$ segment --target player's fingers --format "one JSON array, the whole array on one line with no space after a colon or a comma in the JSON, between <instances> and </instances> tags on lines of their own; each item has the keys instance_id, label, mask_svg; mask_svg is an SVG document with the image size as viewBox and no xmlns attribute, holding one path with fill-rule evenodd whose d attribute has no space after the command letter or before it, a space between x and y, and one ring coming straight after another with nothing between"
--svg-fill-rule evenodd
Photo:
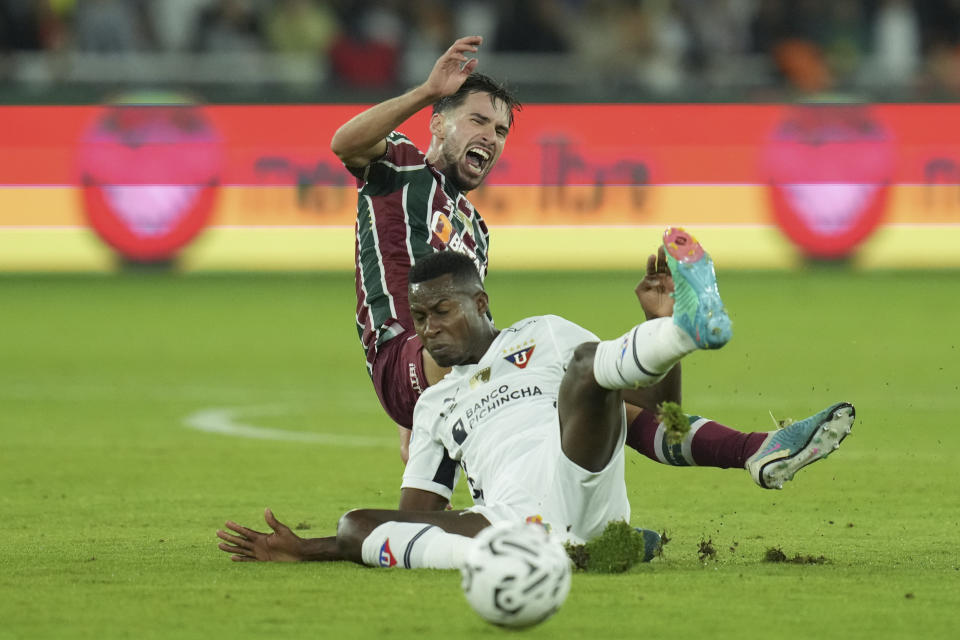
<instances>
[{"instance_id":1,"label":"player's fingers","mask_svg":"<svg viewBox=\"0 0 960 640\"><path fill-rule=\"evenodd\" d=\"M466 45L467 46L457 46L454 51L454 52L458 54L463 55L470 53L474 53L478 52L478 47Z\"/></svg>"},{"instance_id":2,"label":"player's fingers","mask_svg":"<svg viewBox=\"0 0 960 640\"><path fill-rule=\"evenodd\" d=\"M483 40L482 36L476 35L471 36L466 36L458 39L454 42L454 46L463 45L469 45L475 49L482 44Z\"/></svg>"},{"instance_id":3,"label":"player's fingers","mask_svg":"<svg viewBox=\"0 0 960 640\"><path fill-rule=\"evenodd\" d=\"M277 520L273 513L271 509L267 508L264 513L264 517L265 521L272 530L276 532L276 531L288 528Z\"/></svg>"},{"instance_id":4,"label":"player's fingers","mask_svg":"<svg viewBox=\"0 0 960 640\"><path fill-rule=\"evenodd\" d=\"M469 74L474 71L478 64L478 59L474 58L467 61L461 68L464 73Z\"/></svg>"},{"instance_id":5,"label":"player's fingers","mask_svg":"<svg viewBox=\"0 0 960 640\"><path fill-rule=\"evenodd\" d=\"M231 556L231 560L235 562L257 562L256 558L248 556L235 555Z\"/></svg>"},{"instance_id":6,"label":"player's fingers","mask_svg":"<svg viewBox=\"0 0 960 640\"><path fill-rule=\"evenodd\" d=\"M658 247L657 258L657 272L669 274L670 272L668 263L666 258L664 246Z\"/></svg>"},{"instance_id":7,"label":"player's fingers","mask_svg":"<svg viewBox=\"0 0 960 640\"><path fill-rule=\"evenodd\" d=\"M216 532L219 539L241 548L251 548L253 543L249 539L232 535L220 530Z\"/></svg>"},{"instance_id":8,"label":"player's fingers","mask_svg":"<svg viewBox=\"0 0 960 640\"><path fill-rule=\"evenodd\" d=\"M448 52L440 59L439 63L442 63L444 69L447 69L451 63L455 63L462 68L469 59L465 55L455 52Z\"/></svg>"},{"instance_id":9,"label":"player's fingers","mask_svg":"<svg viewBox=\"0 0 960 640\"><path fill-rule=\"evenodd\" d=\"M222 530L217 530L216 533L217 537L223 540L228 540L231 538L237 537Z\"/></svg>"},{"instance_id":10,"label":"player's fingers","mask_svg":"<svg viewBox=\"0 0 960 640\"><path fill-rule=\"evenodd\" d=\"M256 555L254 551L231 546L225 544L221 544L217 546L223 551L231 555L231 558L243 557L256 558Z\"/></svg>"},{"instance_id":11,"label":"player's fingers","mask_svg":"<svg viewBox=\"0 0 960 640\"><path fill-rule=\"evenodd\" d=\"M651 254L648 256L646 266L646 272L648 276L653 275L657 272L657 256Z\"/></svg>"},{"instance_id":12,"label":"player's fingers","mask_svg":"<svg viewBox=\"0 0 960 640\"><path fill-rule=\"evenodd\" d=\"M238 524L232 521L228 521L224 524L227 528L247 538L253 539L254 538L266 535L266 534L258 532Z\"/></svg>"},{"instance_id":13,"label":"player's fingers","mask_svg":"<svg viewBox=\"0 0 960 640\"><path fill-rule=\"evenodd\" d=\"M445 55L453 57L459 56L461 57L466 53L475 53L478 51L478 47L474 45L461 43L456 41L447 51Z\"/></svg>"}]
</instances>

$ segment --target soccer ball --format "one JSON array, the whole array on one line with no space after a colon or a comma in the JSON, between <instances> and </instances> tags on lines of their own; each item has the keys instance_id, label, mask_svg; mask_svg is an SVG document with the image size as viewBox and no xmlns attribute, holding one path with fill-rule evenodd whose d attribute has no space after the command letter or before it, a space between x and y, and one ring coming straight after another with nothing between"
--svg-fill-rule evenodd
<instances>
[{"instance_id":1,"label":"soccer ball","mask_svg":"<svg viewBox=\"0 0 960 640\"><path fill-rule=\"evenodd\" d=\"M547 619L557 611L567 597L571 582L571 562L562 544L551 539L542 525L533 523L499 522L482 531L472 542L461 568L463 590L469 604L482 618L495 625L517 628L532 626Z\"/></svg>"}]
</instances>

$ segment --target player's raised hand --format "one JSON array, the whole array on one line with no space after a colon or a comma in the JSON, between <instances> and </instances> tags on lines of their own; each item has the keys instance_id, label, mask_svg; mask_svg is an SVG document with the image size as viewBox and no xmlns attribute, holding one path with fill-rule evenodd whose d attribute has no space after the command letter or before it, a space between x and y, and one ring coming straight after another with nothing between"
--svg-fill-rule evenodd
<instances>
[{"instance_id":1,"label":"player's raised hand","mask_svg":"<svg viewBox=\"0 0 960 640\"><path fill-rule=\"evenodd\" d=\"M673 312L674 300L670 295L674 290L674 282L666 258L664 249L661 245L656 255L650 255L647 260L645 276L636 287L635 292L647 319L672 316Z\"/></svg>"},{"instance_id":2,"label":"player's raised hand","mask_svg":"<svg viewBox=\"0 0 960 640\"><path fill-rule=\"evenodd\" d=\"M469 58L467 54L476 53L482 42L482 36L468 36L456 40L451 46L437 61L423 87L433 96L438 99L455 93L478 64L477 58Z\"/></svg>"},{"instance_id":3,"label":"player's raised hand","mask_svg":"<svg viewBox=\"0 0 960 640\"><path fill-rule=\"evenodd\" d=\"M265 509L265 521L274 533L262 533L242 526L232 521L227 521L224 526L237 534L237 536L222 530L217 531L217 537L224 541L218 544L219 549L231 554L231 560L239 562L271 561L292 562L303 560L302 539L288 527L277 520L270 509Z\"/></svg>"}]
</instances>

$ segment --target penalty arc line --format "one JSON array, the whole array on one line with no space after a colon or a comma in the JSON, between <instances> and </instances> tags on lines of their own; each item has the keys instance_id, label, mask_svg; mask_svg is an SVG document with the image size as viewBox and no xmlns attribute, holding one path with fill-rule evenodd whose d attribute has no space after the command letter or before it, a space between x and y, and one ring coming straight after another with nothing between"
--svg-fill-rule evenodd
<instances>
[{"instance_id":1,"label":"penalty arc line","mask_svg":"<svg viewBox=\"0 0 960 640\"><path fill-rule=\"evenodd\" d=\"M396 448L396 439L389 438L295 431L262 427L242 422L238 418L242 415L275 415L287 413L286 409L278 407L213 408L197 411L183 418L184 426L203 432L242 438L317 444L333 446L372 448Z\"/></svg>"}]
</instances>

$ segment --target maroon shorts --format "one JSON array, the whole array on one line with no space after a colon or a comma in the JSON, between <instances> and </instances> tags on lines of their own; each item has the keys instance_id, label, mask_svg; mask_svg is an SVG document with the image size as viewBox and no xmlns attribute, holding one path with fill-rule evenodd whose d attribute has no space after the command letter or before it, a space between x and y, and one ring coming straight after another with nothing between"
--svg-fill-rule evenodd
<instances>
[{"instance_id":1,"label":"maroon shorts","mask_svg":"<svg viewBox=\"0 0 960 640\"><path fill-rule=\"evenodd\" d=\"M379 347L373 363L372 379L377 395L384 410L398 425L408 428L412 428L414 406L419 397L428 386L423 368L422 343L414 331L407 331L391 339Z\"/></svg>"}]
</instances>

